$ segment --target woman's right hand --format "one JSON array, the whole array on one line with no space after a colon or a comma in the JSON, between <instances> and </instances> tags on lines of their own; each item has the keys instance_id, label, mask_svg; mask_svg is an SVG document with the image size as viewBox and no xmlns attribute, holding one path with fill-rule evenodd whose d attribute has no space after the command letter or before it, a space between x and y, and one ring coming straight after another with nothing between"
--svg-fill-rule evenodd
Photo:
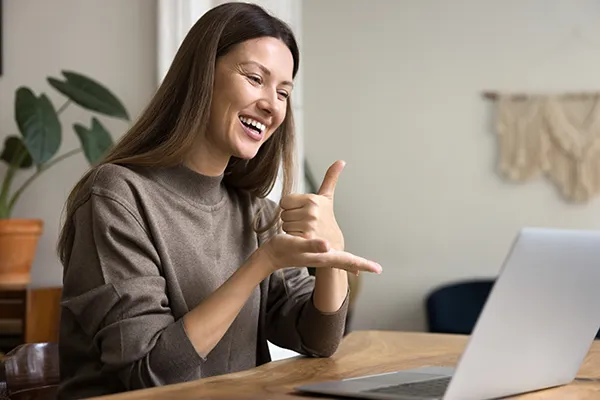
<instances>
[{"instance_id":1,"label":"woman's right hand","mask_svg":"<svg viewBox=\"0 0 600 400\"><path fill-rule=\"evenodd\" d=\"M268 259L273 272L279 269L289 267L307 267L322 268L324 267L342 269L355 274L359 272L366 272L381 273L382 269L380 265L372 261L354 255L348 252L331 249L328 243L322 239L304 239L304 238L287 234L277 234L267 241L261 248Z\"/></svg>"}]
</instances>

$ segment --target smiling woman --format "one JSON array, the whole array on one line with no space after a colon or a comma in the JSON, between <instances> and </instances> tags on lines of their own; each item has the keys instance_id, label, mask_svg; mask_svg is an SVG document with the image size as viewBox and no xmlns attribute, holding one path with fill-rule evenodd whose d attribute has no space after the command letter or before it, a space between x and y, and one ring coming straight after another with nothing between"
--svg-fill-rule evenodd
<instances>
[{"instance_id":1,"label":"smiling woman","mask_svg":"<svg viewBox=\"0 0 600 400\"><path fill-rule=\"evenodd\" d=\"M60 342L61 398L88 397L196 379L247 369L271 360L267 342L310 356L323 358L334 353L343 335L348 303L347 271L381 272L380 265L344 251L344 240L333 213L333 193L343 162L333 163L316 195L291 194L294 171L295 135L290 95L299 64L298 46L289 26L254 4L228 2L205 13L189 31L159 89L144 112L111 152L82 178L69 196L58 248L64 271ZM284 172L281 207L266 198L276 180L281 164ZM318 269L314 277L307 273L306 265Z\"/></svg>"},{"instance_id":2,"label":"smiling woman","mask_svg":"<svg viewBox=\"0 0 600 400\"><path fill-rule=\"evenodd\" d=\"M197 140L202 142L190 163L200 170L211 175L218 175L226 168L231 156L245 160L253 159L261 147L284 121L289 103L288 99L291 93L297 50L291 51L281 39L270 37L263 37L248 40L236 46L235 50L229 52L218 59L215 70L214 91L206 136L198 135ZM288 149L292 149L293 134L289 126L281 136L288 135ZM291 170L290 165L286 165L285 170Z\"/></svg>"}]
</instances>

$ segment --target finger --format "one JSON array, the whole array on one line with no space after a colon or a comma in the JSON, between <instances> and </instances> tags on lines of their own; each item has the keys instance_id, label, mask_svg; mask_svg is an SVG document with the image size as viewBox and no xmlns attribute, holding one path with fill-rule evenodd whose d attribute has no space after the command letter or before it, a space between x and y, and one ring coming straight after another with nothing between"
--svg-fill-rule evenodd
<instances>
[{"instance_id":1,"label":"finger","mask_svg":"<svg viewBox=\"0 0 600 400\"><path fill-rule=\"evenodd\" d=\"M330 247L327 241L320 239L304 239L298 238L297 241L298 251L302 253L312 254L315 253L322 254L326 253L330 251Z\"/></svg>"},{"instance_id":2,"label":"finger","mask_svg":"<svg viewBox=\"0 0 600 400\"><path fill-rule=\"evenodd\" d=\"M301 221L310 217L308 214L306 209L302 208L298 209L295 209L283 211L281 214L281 220L284 222L294 222Z\"/></svg>"},{"instance_id":3,"label":"finger","mask_svg":"<svg viewBox=\"0 0 600 400\"><path fill-rule=\"evenodd\" d=\"M382 267L378 263L349 253L345 253L349 255L349 261L348 265L350 266L351 270L358 274L361 271L365 272L369 272L379 274L382 272ZM340 261L345 264L345 260Z\"/></svg>"},{"instance_id":4,"label":"finger","mask_svg":"<svg viewBox=\"0 0 600 400\"><path fill-rule=\"evenodd\" d=\"M361 271L374 273L379 274L383 271L381 265L373 261L365 259L365 258L353 255L354 263L355 270L357 274Z\"/></svg>"},{"instance_id":5,"label":"finger","mask_svg":"<svg viewBox=\"0 0 600 400\"><path fill-rule=\"evenodd\" d=\"M363 271L366 272L370 272L378 274L382 272L382 268L379 264L347 252L337 251L332 251L322 254L311 254L306 256L309 258L310 266L319 267L329 267L341 269L354 273Z\"/></svg>"},{"instance_id":6,"label":"finger","mask_svg":"<svg viewBox=\"0 0 600 400\"><path fill-rule=\"evenodd\" d=\"M299 237L300 238L306 239L306 238L303 232L298 232L290 231L285 233L291 236Z\"/></svg>"},{"instance_id":7,"label":"finger","mask_svg":"<svg viewBox=\"0 0 600 400\"><path fill-rule=\"evenodd\" d=\"M290 210L299 209L310 202L308 195L304 194L291 194L283 197L280 201L280 207L284 210Z\"/></svg>"},{"instance_id":8,"label":"finger","mask_svg":"<svg viewBox=\"0 0 600 400\"><path fill-rule=\"evenodd\" d=\"M309 232L309 228L306 223L300 222L283 222L282 227L283 231L289 234L292 232L301 233L303 237L309 238L303 235L305 235Z\"/></svg>"},{"instance_id":9,"label":"finger","mask_svg":"<svg viewBox=\"0 0 600 400\"><path fill-rule=\"evenodd\" d=\"M328 252L330 248L329 242L321 238L307 239L303 238L296 235L288 234L286 235L281 235L281 239L284 239L285 246L286 248L285 252L290 254L293 253L299 254L304 253L321 253Z\"/></svg>"},{"instance_id":10,"label":"finger","mask_svg":"<svg viewBox=\"0 0 600 400\"><path fill-rule=\"evenodd\" d=\"M345 271L347 272L358 277L360 273L360 271L356 270L358 271ZM338 267L337 269L339 269Z\"/></svg>"},{"instance_id":11,"label":"finger","mask_svg":"<svg viewBox=\"0 0 600 400\"><path fill-rule=\"evenodd\" d=\"M288 235L297 237L305 239L307 239L305 236L304 232L300 231L287 230L283 229L284 233L285 233Z\"/></svg>"},{"instance_id":12,"label":"finger","mask_svg":"<svg viewBox=\"0 0 600 400\"><path fill-rule=\"evenodd\" d=\"M327 171L319 190L317 194L327 196L332 198L334 195L335 188L340 175L345 166L345 162L340 160L333 163Z\"/></svg>"}]
</instances>

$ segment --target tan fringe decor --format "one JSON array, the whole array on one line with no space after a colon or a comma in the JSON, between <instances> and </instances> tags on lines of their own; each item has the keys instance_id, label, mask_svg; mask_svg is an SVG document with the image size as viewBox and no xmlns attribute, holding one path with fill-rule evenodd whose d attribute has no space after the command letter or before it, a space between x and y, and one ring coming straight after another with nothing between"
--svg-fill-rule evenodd
<instances>
[{"instance_id":1,"label":"tan fringe decor","mask_svg":"<svg viewBox=\"0 0 600 400\"><path fill-rule=\"evenodd\" d=\"M499 149L498 169L500 174L507 179L514 182L526 182L543 174L557 187L560 193L567 201L580 203L588 201L600 191L600 93L573 93L553 95L508 95L487 93L486 97L496 99L496 125Z\"/></svg>"}]
</instances>

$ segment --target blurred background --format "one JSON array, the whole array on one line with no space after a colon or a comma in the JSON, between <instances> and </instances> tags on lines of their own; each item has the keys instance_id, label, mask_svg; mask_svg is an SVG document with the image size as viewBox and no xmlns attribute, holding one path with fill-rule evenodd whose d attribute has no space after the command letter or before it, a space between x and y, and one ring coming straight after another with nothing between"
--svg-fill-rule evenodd
<instances>
[{"instance_id":1,"label":"blurred background","mask_svg":"<svg viewBox=\"0 0 600 400\"><path fill-rule=\"evenodd\" d=\"M336 216L345 236L347 250L380 263L385 270L380 276L361 274L353 304L349 330L380 329L418 331L429 330L427 296L441 286L460 281L494 280L515 236L523 225L591 229L600 226L600 202L595 196L576 202L567 200L543 172L517 184L498 174L499 145L496 115L497 99L484 97L483 93L567 93L600 91L600 0L454 0L275 0L258 2L291 24L300 42L301 66L293 101L300 147L298 155L308 168L301 168L299 191L312 190L305 177L309 171L318 185L328 167L338 158L348 161L335 191ZM48 85L47 76L61 77L62 70L81 72L103 84L119 98L130 114L130 121L97 115L116 141L150 100L186 31L204 12L223 1L163 0L3 0L0 93L0 141L18 132L15 116L15 90L25 85L38 94L44 92L57 109L65 102L65 96ZM54 165L30 185L14 208L13 217L43 219L44 231L38 243L28 288L30 324L53 313L43 308L54 301L42 300L32 303L31 296L56 299L62 280L62 269L55 254L60 217L67 194L90 164L81 153ZM62 113L63 136L58 155L81 145L71 125L77 121L89 126L90 111L71 106ZM573 120L574 134L584 132L591 146L600 133L591 123ZM13 184L18 188L34 171L18 170ZM39 332L55 332L52 327L32 329L31 341L46 337ZM9 167L0 164L0 178L4 177ZM593 102L590 118L599 117Z\"/></svg>"}]
</instances>

